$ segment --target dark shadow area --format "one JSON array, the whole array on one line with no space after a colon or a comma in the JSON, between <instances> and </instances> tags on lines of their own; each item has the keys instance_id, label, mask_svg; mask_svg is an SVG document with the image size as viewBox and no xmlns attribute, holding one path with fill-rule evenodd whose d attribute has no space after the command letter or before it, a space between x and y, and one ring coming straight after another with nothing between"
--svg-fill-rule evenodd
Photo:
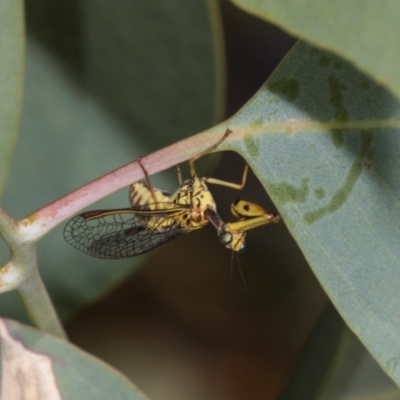
<instances>
[{"instance_id":1,"label":"dark shadow area","mask_svg":"<svg viewBox=\"0 0 400 400\"><path fill-rule=\"evenodd\" d=\"M83 31L81 9L79 0L58 1L44 0L38 0L33 2L29 1L25 2L27 33L43 44L52 54L57 56L75 78L80 82L83 78L84 71L83 68L84 57L83 46Z\"/></svg>"}]
</instances>

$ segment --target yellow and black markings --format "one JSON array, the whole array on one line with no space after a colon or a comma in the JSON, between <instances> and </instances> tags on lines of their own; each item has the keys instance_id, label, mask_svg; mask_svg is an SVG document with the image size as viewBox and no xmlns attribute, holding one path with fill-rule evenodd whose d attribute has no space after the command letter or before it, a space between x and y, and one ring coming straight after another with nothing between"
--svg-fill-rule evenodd
<instances>
[{"instance_id":1,"label":"yellow and black markings","mask_svg":"<svg viewBox=\"0 0 400 400\"><path fill-rule=\"evenodd\" d=\"M206 225L210 222L217 230L220 241L223 245L234 252L242 252L245 248L245 238L248 231L262 225L272 222L279 222L279 216L266 211L258 205L242 200L237 200L232 204L231 211L239 220L232 223L224 223L217 213L215 202L211 193L207 187L207 183L220 185L239 190L243 188L247 178L248 166L245 166L241 184L222 181L214 178L198 177L193 163L216 148L232 132L228 129L223 136L213 145L190 160L189 165L191 177L183 182L179 167L177 168L179 187L174 194L153 188L146 170L139 159L138 161L145 175L145 179L131 185L129 192L130 208L110 210L97 210L85 212L74 217L67 224L64 230L64 238L72 246L94 257L112 259L126 258L138 255L155 248L181 234L185 234Z\"/></svg>"}]
</instances>

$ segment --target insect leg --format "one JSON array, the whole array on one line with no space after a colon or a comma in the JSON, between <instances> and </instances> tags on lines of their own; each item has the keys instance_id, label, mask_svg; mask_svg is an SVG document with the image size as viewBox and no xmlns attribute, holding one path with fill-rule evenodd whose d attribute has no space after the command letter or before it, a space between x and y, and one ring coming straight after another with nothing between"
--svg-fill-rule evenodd
<instances>
[{"instance_id":1,"label":"insect leg","mask_svg":"<svg viewBox=\"0 0 400 400\"><path fill-rule=\"evenodd\" d=\"M182 180L182 173L180 168L178 164L177 166L176 164L177 174L178 179L179 187L181 187L183 183Z\"/></svg>"},{"instance_id":2,"label":"insect leg","mask_svg":"<svg viewBox=\"0 0 400 400\"><path fill-rule=\"evenodd\" d=\"M231 223L225 223L215 210L207 210L206 215L209 221L217 231L220 242L226 247L236 252L240 252L244 251L246 247L245 240L248 231L263 225L270 223L278 223L280 220L280 216L274 213L267 212L258 205L256 211L261 211L257 216L252 212L248 212L248 215L243 217L239 221ZM239 216L239 213L234 215ZM244 202L247 203L252 204L254 203Z\"/></svg>"},{"instance_id":3,"label":"insect leg","mask_svg":"<svg viewBox=\"0 0 400 400\"><path fill-rule=\"evenodd\" d=\"M191 159L189 161L190 173L192 177L196 176L196 170L195 172L194 162L203 156L207 154L219 146L229 135L229 134L233 132L229 129L227 129L223 136L213 145L209 147L202 152L195 156Z\"/></svg>"},{"instance_id":4,"label":"insect leg","mask_svg":"<svg viewBox=\"0 0 400 400\"><path fill-rule=\"evenodd\" d=\"M138 157L137 161L143 172L145 176L146 181L150 192L154 203L157 203L157 196L156 196L154 188L151 183L149 175L147 171L143 165L141 161L141 157Z\"/></svg>"},{"instance_id":5,"label":"insect leg","mask_svg":"<svg viewBox=\"0 0 400 400\"><path fill-rule=\"evenodd\" d=\"M228 187L234 189L239 190L243 189L244 186L246 182L248 173L248 165L246 164L244 168L242 177L242 181L240 184L231 182L229 182L213 178L201 178L207 183L214 184Z\"/></svg>"},{"instance_id":6,"label":"insect leg","mask_svg":"<svg viewBox=\"0 0 400 400\"><path fill-rule=\"evenodd\" d=\"M236 199L231 205L231 213L235 216L240 219L258 217L270 213L258 205L249 201L245 200Z\"/></svg>"},{"instance_id":7,"label":"insect leg","mask_svg":"<svg viewBox=\"0 0 400 400\"><path fill-rule=\"evenodd\" d=\"M224 224L224 230L228 232L235 232L239 231L243 232L254 229L263 225L271 223L278 223L280 220L280 216L277 214L268 212L262 216L244 219L239 221L231 223Z\"/></svg>"}]
</instances>

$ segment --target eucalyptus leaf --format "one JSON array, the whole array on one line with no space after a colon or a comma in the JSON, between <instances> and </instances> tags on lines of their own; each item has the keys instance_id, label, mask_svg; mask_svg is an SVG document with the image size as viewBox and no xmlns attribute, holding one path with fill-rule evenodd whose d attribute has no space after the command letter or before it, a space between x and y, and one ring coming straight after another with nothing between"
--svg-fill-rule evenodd
<instances>
[{"instance_id":1,"label":"eucalyptus leaf","mask_svg":"<svg viewBox=\"0 0 400 400\"><path fill-rule=\"evenodd\" d=\"M317 400L358 399L379 400L387 399L394 400L400 400L400 390L390 378L386 375L353 333L345 326L337 351L332 363L331 368L325 379L323 386L316 397Z\"/></svg>"},{"instance_id":2,"label":"eucalyptus leaf","mask_svg":"<svg viewBox=\"0 0 400 400\"><path fill-rule=\"evenodd\" d=\"M71 344L10 320L1 319L0 324L1 352L1 397L5 399L26 398L32 398L34 392L33 387L43 400L91 399L102 400L116 399L143 400L148 399L121 374L94 357L84 352Z\"/></svg>"},{"instance_id":3,"label":"eucalyptus leaf","mask_svg":"<svg viewBox=\"0 0 400 400\"><path fill-rule=\"evenodd\" d=\"M23 0L5 0L0 3L0 157L1 161L0 170L0 193L2 192L8 175L10 163L17 137L21 112L23 83L24 61L24 50L25 44L24 29Z\"/></svg>"},{"instance_id":4,"label":"eucalyptus leaf","mask_svg":"<svg viewBox=\"0 0 400 400\"><path fill-rule=\"evenodd\" d=\"M344 319L388 374L400 384L400 367L397 361L400 350L399 286L400 282L399 228L400 214L398 199L400 194L399 169L400 144L399 137L400 106L398 101L383 88L344 61L329 53L320 50L300 42L287 56L270 79L227 125L244 140L231 141L231 149L240 153L250 164L279 210L285 222L325 290Z\"/></svg>"},{"instance_id":5,"label":"eucalyptus leaf","mask_svg":"<svg viewBox=\"0 0 400 400\"><path fill-rule=\"evenodd\" d=\"M270 0L231 0L237 5L251 13L281 27L281 28L295 36L328 50L352 62L361 70L373 77L381 83L391 89L396 95L400 97L400 77L398 71L400 32L398 21L400 17L400 3L396 0L388 0L381 2L374 0L337 0L333 1L295 0L280 1Z\"/></svg>"}]
</instances>

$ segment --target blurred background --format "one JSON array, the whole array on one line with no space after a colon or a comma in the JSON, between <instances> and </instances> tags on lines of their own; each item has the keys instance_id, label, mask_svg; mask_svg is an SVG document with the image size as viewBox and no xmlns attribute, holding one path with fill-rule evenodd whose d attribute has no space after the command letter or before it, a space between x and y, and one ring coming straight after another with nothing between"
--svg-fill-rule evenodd
<instances>
[{"instance_id":1,"label":"blurred background","mask_svg":"<svg viewBox=\"0 0 400 400\"><path fill-rule=\"evenodd\" d=\"M219 244L214 229L208 227L176 239L145 256L123 261L107 261L93 259L69 247L62 239L62 226L44 239L39 250L41 271L58 310L67 322L66 329L73 343L110 364L127 376L152 400L321 399L359 398L366 394L375 398L399 398L397 390L347 329L327 298L283 222L259 228L248 234L247 251L239 257L247 288L245 289L235 265L231 285L229 279L231 262L230 253ZM237 112L262 85L295 43L295 39L269 24L245 13L226 0L203 2L176 0L172 3L92 0L40 1L26 3L28 43L27 48L27 79L21 134L4 200L7 210L15 217L20 217L110 170L152 151L207 128ZM238 197L252 201L273 212L277 210L252 172L241 193L224 187L211 187L223 220L230 221L230 203ZM201 174L239 183L245 161L236 154L227 152L198 163ZM27 320L18 301L11 293L2 303L2 315ZM91 208L117 208L127 206L127 190L123 190ZM154 177L155 186L172 191L177 187L175 170Z\"/></svg>"},{"instance_id":2,"label":"blurred background","mask_svg":"<svg viewBox=\"0 0 400 400\"><path fill-rule=\"evenodd\" d=\"M230 255L219 243L212 228L203 229L172 241L155 252L138 272L96 304L83 311L68 323L67 330L73 342L103 359L125 373L152 399L275 399L285 388L302 350L327 304L326 298L296 245L283 224L263 227L249 234L247 251L239 257L248 289L245 290L235 265L232 283L229 287ZM295 40L276 28L243 12L227 1L220 1L223 31L226 48L227 82L225 118L233 115L261 86L294 44ZM277 211L252 173L244 190L240 192L217 186L210 187L217 201L219 211L224 220L231 220L230 203L236 198L244 198L258 203L272 211ZM202 172L229 181L240 182L244 161L238 154L225 152L219 160L218 167L213 170L202 168Z\"/></svg>"}]
</instances>

